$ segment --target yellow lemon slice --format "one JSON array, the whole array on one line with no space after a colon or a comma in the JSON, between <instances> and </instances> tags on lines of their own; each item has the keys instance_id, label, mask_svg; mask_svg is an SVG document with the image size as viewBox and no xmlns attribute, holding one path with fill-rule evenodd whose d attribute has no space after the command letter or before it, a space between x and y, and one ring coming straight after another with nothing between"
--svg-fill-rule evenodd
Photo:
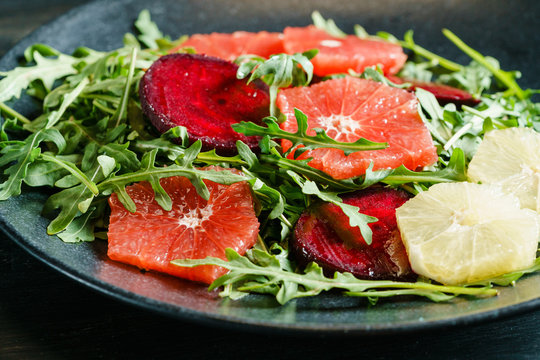
<instances>
[{"instance_id":1,"label":"yellow lemon slice","mask_svg":"<svg viewBox=\"0 0 540 360\"><path fill-rule=\"evenodd\" d=\"M504 192L501 187L462 182L436 184L407 202L396 211L397 222L412 268L416 273L449 285L463 284L487 279L510 272L530 267L534 263L540 232L539 215L534 211L521 208L517 197Z\"/></svg>"},{"instance_id":2,"label":"yellow lemon slice","mask_svg":"<svg viewBox=\"0 0 540 360\"><path fill-rule=\"evenodd\" d=\"M528 208L540 212L540 133L528 128L510 128L502 130L493 130L486 134L476 153L469 164L468 176L471 181L499 185L507 192L515 194L519 198L522 207Z\"/></svg>"}]
</instances>

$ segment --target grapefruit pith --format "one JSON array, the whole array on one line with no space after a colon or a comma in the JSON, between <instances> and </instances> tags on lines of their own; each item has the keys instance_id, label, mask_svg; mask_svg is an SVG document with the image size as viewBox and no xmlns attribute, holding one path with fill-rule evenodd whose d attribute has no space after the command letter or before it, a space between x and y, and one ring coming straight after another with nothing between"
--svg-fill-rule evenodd
<instances>
[{"instance_id":1,"label":"grapefruit pith","mask_svg":"<svg viewBox=\"0 0 540 360\"><path fill-rule=\"evenodd\" d=\"M191 36L183 43L169 52L176 52L183 48L193 48L198 53L216 57L230 61L234 61L238 57L242 55L256 55L267 58L274 54L284 53L282 33L275 33L263 31L257 33L242 31L237 31L232 33L195 34Z\"/></svg>"},{"instance_id":2,"label":"grapefruit pith","mask_svg":"<svg viewBox=\"0 0 540 360\"><path fill-rule=\"evenodd\" d=\"M298 108L308 116L308 134L315 135L314 128L323 128L329 137L342 142L353 142L362 137L375 142L388 142L387 149L355 152L347 156L340 149L322 148L306 151L300 155L299 159L313 158L308 164L338 179L343 179L363 175L372 161L375 169L396 168L402 165L412 170L434 164L438 157L431 137L418 112L416 98L414 94L373 81L348 77L320 82L310 87L300 87L282 90L277 98L277 104L281 111L288 118L280 125L284 131L297 132L297 123L294 113L294 108ZM287 151L291 145L290 141L282 140L283 151Z\"/></svg>"},{"instance_id":3,"label":"grapefruit pith","mask_svg":"<svg viewBox=\"0 0 540 360\"><path fill-rule=\"evenodd\" d=\"M349 69L361 73L365 68L380 65L385 74L396 74L406 62L407 57L399 45L381 41L362 39L352 34L342 38L333 36L311 25L306 27L288 27L284 29L283 45L286 52L291 54L316 48L320 51L312 60L314 67L314 73L319 76L324 76L339 73L347 73Z\"/></svg>"},{"instance_id":4,"label":"grapefruit pith","mask_svg":"<svg viewBox=\"0 0 540 360\"><path fill-rule=\"evenodd\" d=\"M192 269L171 265L170 261L177 259L201 259L211 256L225 259L225 249L230 247L242 255L254 245L257 239L259 223L254 211L252 194L248 184L244 182L224 185L204 180L211 194L208 202L198 195L195 188L187 178L178 176L161 179L161 184L172 200L172 211L164 211L154 199L154 193L149 183L143 182L126 187L128 193L137 206L137 212L131 213L125 209L114 193L109 199L111 214L108 235L108 255L111 259L137 266L142 269L159 271L183 278L209 284L228 270L217 266L200 266Z\"/></svg>"}]
</instances>

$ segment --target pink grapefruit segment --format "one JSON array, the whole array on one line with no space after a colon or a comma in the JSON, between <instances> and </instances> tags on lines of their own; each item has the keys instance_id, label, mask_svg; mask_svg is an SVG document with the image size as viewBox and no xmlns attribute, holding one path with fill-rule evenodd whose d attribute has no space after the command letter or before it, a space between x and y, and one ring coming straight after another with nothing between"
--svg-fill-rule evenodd
<instances>
[{"instance_id":1,"label":"pink grapefruit segment","mask_svg":"<svg viewBox=\"0 0 540 360\"><path fill-rule=\"evenodd\" d=\"M438 158L435 146L429 133L418 113L416 96L408 91L391 87L378 82L350 77L320 82L310 87L300 87L282 90L278 97L277 104L281 111L288 118L280 125L284 131L297 132L297 124L294 114L294 108L298 108L308 116L308 134L315 135L314 128L323 128L330 137L343 142L353 142L362 137L375 142L386 142L390 145L386 149L356 152L346 156L341 150L321 148L307 151L300 155L299 159L313 158L308 165L327 173L338 180L362 175L373 161L374 170L398 167L402 165L412 170L434 164ZM282 140L283 151L287 151L291 145L290 141Z\"/></svg>"},{"instance_id":2,"label":"pink grapefruit segment","mask_svg":"<svg viewBox=\"0 0 540 360\"><path fill-rule=\"evenodd\" d=\"M154 193L149 183L143 182L128 186L126 190L137 206L137 210L134 214L127 211L114 193L109 199L111 214L108 235L108 255L111 259L134 265L142 269L159 271L187 279L209 284L228 271L222 267L205 265L193 268L187 268L171 265L170 261L177 259L202 259L210 256L225 259L225 249L230 247L242 255L256 243L259 224L254 211L252 194L248 184L244 182L235 183L231 185L224 185L204 180L211 194L208 202L200 197L186 177L172 177L162 179L160 183L172 199L172 210L167 212L158 205L154 198Z\"/></svg>"},{"instance_id":3,"label":"pink grapefruit segment","mask_svg":"<svg viewBox=\"0 0 540 360\"><path fill-rule=\"evenodd\" d=\"M238 57L242 55L257 55L267 59L274 54L284 53L283 42L283 35L280 33L275 33L263 31L257 33L242 31L237 31L231 34L225 33L197 34L192 35L183 43L169 52L176 52L184 48L194 48L197 53L204 54L230 61L234 61Z\"/></svg>"},{"instance_id":4,"label":"pink grapefruit segment","mask_svg":"<svg viewBox=\"0 0 540 360\"><path fill-rule=\"evenodd\" d=\"M406 62L407 57L400 46L388 42L364 39L351 35L341 38L330 35L326 32L311 25L306 27L285 27L283 43L286 52L290 54L306 51L315 48L319 49L319 53L312 59L315 75L322 76L339 73L347 73L349 69L361 73L366 67L381 66L385 74L396 74Z\"/></svg>"}]
</instances>

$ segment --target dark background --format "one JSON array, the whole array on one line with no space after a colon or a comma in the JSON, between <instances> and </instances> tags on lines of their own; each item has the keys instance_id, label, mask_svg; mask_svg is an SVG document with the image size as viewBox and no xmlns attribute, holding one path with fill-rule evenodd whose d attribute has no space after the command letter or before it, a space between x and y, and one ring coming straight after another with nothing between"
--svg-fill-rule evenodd
<instances>
[{"instance_id":1,"label":"dark background","mask_svg":"<svg viewBox=\"0 0 540 360\"><path fill-rule=\"evenodd\" d=\"M175 357L192 359L223 358L309 358L420 359L428 358L447 359L540 359L540 310L476 325L389 336L358 337L336 336L332 337L316 336L305 337L271 333L244 332L221 328L214 328L164 317L117 301L95 292L58 273L32 257L3 235L0 235L0 359L143 358ZM46 0L0 0L0 56L25 35L69 9L88 1ZM533 35L539 29L531 29Z\"/></svg>"}]
</instances>

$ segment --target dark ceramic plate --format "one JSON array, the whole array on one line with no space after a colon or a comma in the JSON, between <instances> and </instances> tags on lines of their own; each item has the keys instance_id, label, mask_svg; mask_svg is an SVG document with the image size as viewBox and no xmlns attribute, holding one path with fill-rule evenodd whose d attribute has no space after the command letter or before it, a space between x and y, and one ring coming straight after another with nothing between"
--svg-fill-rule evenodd
<instances>
[{"instance_id":1,"label":"dark ceramic plate","mask_svg":"<svg viewBox=\"0 0 540 360\"><path fill-rule=\"evenodd\" d=\"M407 29L414 29L417 42L436 52L463 63L469 60L442 37L440 28L449 28L481 52L498 57L505 69L522 69L524 77L522 84L529 87L538 87L539 69L537 63L538 32L533 32L540 7L538 2L474 1L341 1L248 1L234 0L216 1L162 0L156 1L97 1L73 10L30 35L10 51L0 62L0 71L12 68L27 46L37 42L45 43L67 53L82 45L101 50L108 50L121 46L123 33L133 32L132 23L141 9L148 8L162 30L173 37L196 32L247 30L267 30L280 31L285 25L308 25L312 10L319 9L324 16L333 18L346 31L351 32L354 24L362 24L371 33L382 29L401 37ZM5 232L30 253L57 270L90 287L120 300L179 318L230 326L322 333L386 333L472 323L528 310L540 306L540 274L524 278L514 287L502 289L498 297L486 299L456 299L450 302L438 304L416 299L401 299L397 301L384 301L374 307L368 307L364 301L332 294L293 301L282 307L266 296L249 296L239 301L222 300L203 286L159 274L139 272L136 268L107 260L105 243L64 244L58 238L46 236L47 221L39 215L47 194L33 191L0 203L0 221ZM14 105L19 110L28 114L36 106L28 98Z\"/></svg>"}]
</instances>

